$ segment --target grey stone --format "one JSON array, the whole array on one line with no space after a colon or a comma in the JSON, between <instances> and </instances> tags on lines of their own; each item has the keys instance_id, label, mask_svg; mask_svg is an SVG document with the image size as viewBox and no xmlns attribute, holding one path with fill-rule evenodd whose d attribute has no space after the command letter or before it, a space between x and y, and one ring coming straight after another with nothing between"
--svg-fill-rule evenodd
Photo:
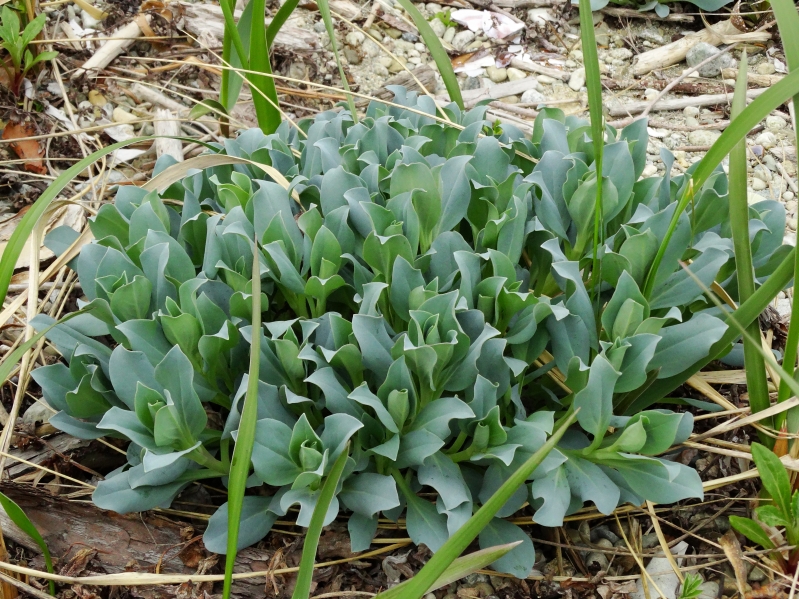
<instances>
[{"instance_id":1,"label":"grey stone","mask_svg":"<svg viewBox=\"0 0 799 599\"><path fill-rule=\"evenodd\" d=\"M456 29L453 27L448 27L445 32L442 39L446 42L448 43L452 43L454 38L456 34Z\"/></svg>"},{"instance_id":2,"label":"grey stone","mask_svg":"<svg viewBox=\"0 0 799 599\"><path fill-rule=\"evenodd\" d=\"M572 73L568 82L568 87L575 91L579 91L585 84L586 80L585 70L581 68L576 70Z\"/></svg>"},{"instance_id":3,"label":"grey stone","mask_svg":"<svg viewBox=\"0 0 799 599\"><path fill-rule=\"evenodd\" d=\"M751 582L761 582L766 579L766 575L761 568L755 566L751 571L748 576L748 580Z\"/></svg>"},{"instance_id":4,"label":"grey stone","mask_svg":"<svg viewBox=\"0 0 799 599\"><path fill-rule=\"evenodd\" d=\"M696 117L700 112L698 107L694 106L688 106L683 109L683 111L684 115L688 117Z\"/></svg>"},{"instance_id":5,"label":"grey stone","mask_svg":"<svg viewBox=\"0 0 799 599\"><path fill-rule=\"evenodd\" d=\"M545 75L538 75L536 78L538 82L542 84L549 85L554 84L556 80L553 78L549 76Z\"/></svg>"},{"instance_id":6,"label":"grey stone","mask_svg":"<svg viewBox=\"0 0 799 599\"><path fill-rule=\"evenodd\" d=\"M698 69L698 75L702 77L715 77L720 75L722 69L734 66L734 60L727 54L723 54ZM701 42L688 51L686 58L687 63L689 67L694 67L714 54L718 52L717 48L710 44L705 42Z\"/></svg>"},{"instance_id":7,"label":"grey stone","mask_svg":"<svg viewBox=\"0 0 799 599\"><path fill-rule=\"evenodd\" d=\"M775 65L770 62L763 62L757 65L756 72L761 75L769 75L774 74L776 70Z\"/></svg>"},{"instance_id":8,"label":"grey stone","mask_svg":"<svg viewBox=\"0 0 799 599\"><path fill-rule=\"evenodd\" d=\"M466 77L466 78L462 86L462 90L472 90L481 88L481 81L479 77Z\"/></svg>"},{"instance_id":9,"label":"grey stone","mask_svg":"<svg viewBox=\"0 0 799 599\"><path fill-rule=\"evenodd\" d=\"M458 50L462 50L472 42L474 41L475 37L475 33L469 30L461 31L454 35L452 42L453 47Z\"/></svg>"},{"instance_id":10,"label":"grey stone","mask_svg":"<svg viewBox=\"0 0 799 599\"><path fill-rule=\"evenodd\" d=\"M524 71L511 67L506 69L507 71L507 77L509 81L514 81L523 79L527 78L528 74Z\"/></svg>"},{"instance_id":11,"label":"grey stone","mask_svg":"<svg viewBox=\"0 0 799 599\"><path fill-rule=\"evenodd\" d=\"M787 125L786 120L782 117L778 115L771 115L766 118L766 128L770 131L775 132L784 129Z\"/></svg>"},{"instance_id":12,"label":"grey stone","mask_svg":"<svg viewBox=\"0 0 799 599\"><path fill-rule=\"evenodd\" d=\"M777 144L776 136L770 131L764 131L755 138L755 143L762 146L763 148L768 149L774 148Z\"/></svg>"},{"instance_id":13,"label":"grey stone","mask_svg":"<svg viewBox=\"0 0 799 599\"><path fill-rule=\"evenodd\" d=\"M433 18L429 23L432 29L438 38L442 38L444 35L447 29L446 25L438 18Z\"/></svg>"},{"instance_id":14,"label":"grey stone","mask_svg":"<svg viewBox=\"0 0 799 599\"><path fill-rule=\"evenodd\" d=\"M610 57L615 60L629 60L633 55L632 51L626 48L617 48L609 52Z\"/></svg>"},{"instance_id":15,"label":"grey stone","mask_svg":"<svg viewBox=\"0 0 799 599\"><path fill-rule=\"evenodd\" d=\"M607 571L609 564L608 558L604 553L598 552L590 552L585 559L586 566L592 570Z\"/></svg>"},{"instance_id":16,"label":"grey stone","mask_svg":"<svg viewBox=\"0 0 799 599\"><path fill-rule=\"evenodd\" d=\"M688 140L691 145L702 146L710 146L719 138L721 134L719 131L711 130L696 130L688 133Z\"/></svg>"},{"instance_id":17,"label":"grey stone","mask_svg":"<svg viewBox=\"0 0 799 599\"><path fill-rule=\"evenodd\" d=\"M525 104L539 104L547 101L543 94L534 89L531 89L524 92L521 97L521 102Z\"/></svg>"},{"instance_id":18,"label":"grey stone","mask_svg":"<svg viewBox=\"0 0 799 599\"><path fill-rule=\"evenodd\" d=\"M412 32L403 32L400 38L404 40L404 41L412 43L416 43L419 39L418 35Z\"/></svg>"},{"instance_id":19,"label":"grey stone","mask_svg":"<svg viewBox=\"0 0 799 599\"><path fill-rule=\"evenodd\" d=\"M344 55L349 63L349 64L356 65L360 64L362 61L362 57L358 51L348 46L344 46L343 51Z\"/></svg>"},{"instance_id":20,"label":"grey stone","mask_svg":"<svg viewBox=\"0 0 799 599\"><path fill-rule=\"evenodd\" d=\"M768 184L764 181L758 178L754 178L752 182L752 189L755 191L762 191L766 189Z\"/></svg>"}]
</instances>

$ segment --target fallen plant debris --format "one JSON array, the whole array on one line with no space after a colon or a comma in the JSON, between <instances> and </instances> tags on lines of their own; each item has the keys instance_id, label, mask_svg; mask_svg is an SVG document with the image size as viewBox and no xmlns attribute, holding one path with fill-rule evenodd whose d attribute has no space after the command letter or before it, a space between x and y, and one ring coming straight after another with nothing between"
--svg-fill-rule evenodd
<instances>
[{"instance_id":1,"label":"fallen plant debris","mask_svg":"<svg viewBox=\"0 0 799 599\"><path fill-rule=\"evenodd\" d=\"M9 146L22 161L24 170L38 174L46 174L47 170L43 162L44 151L39 141L35 139L26 139L37 135L38 131L32 121L23 117L10 120L3 129L2 139L10 142Z\"/></svg>"}]
</instances>

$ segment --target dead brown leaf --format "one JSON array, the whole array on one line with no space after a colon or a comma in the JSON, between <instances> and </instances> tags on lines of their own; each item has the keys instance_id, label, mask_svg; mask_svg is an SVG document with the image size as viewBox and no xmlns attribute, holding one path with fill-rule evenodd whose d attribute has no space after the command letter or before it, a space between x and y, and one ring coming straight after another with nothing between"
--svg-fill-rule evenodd
<instances>
[{"instance_id":1,"label":"dead brown leaf","mask_svg":"<svg viewBox=\"0 0 799 599\"><path fill-rule=\"evenodd\" d=\"M20 121L10 120L3 130L2 140L13 140L20 139L21 141L12 141L9 145L19 158L25 160L24 165L24 169L29 172L40 174L46 174L47 171L43 163L42 159L44 152L38 140L22 139L35 136L37 132L34 124L28 120Z\"/></svg>"},{"instance_id":2,"label":"dead brown leaf","mask_svg":"<svg viewBox=\"0 0 799 599\"><path fill-rule=\"evenodd\" d=\"M743 561L743 554L738 540L733 530L729 530L723 535L719 541L725 554L733 567L739 592L742 597L746 595L747 573L746 567Z\"/></svg>"},{"instance_id":3,"label":"dead brown leaf","mask_svg":"<svg viewBox=\"0 0 799 599\"><path fill-rule=\"evenodd\" d=\"M76 552L74 556L62 567L59 573L63 576L79 576L86 568L89 562L98 552L92 548L82 548Z\"/></svg>"}]
</instances>

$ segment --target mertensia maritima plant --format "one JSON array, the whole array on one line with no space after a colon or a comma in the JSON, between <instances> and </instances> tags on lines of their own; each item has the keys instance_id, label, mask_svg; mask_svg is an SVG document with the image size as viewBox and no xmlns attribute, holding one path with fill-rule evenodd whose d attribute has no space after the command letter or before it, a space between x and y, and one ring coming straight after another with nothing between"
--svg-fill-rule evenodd
<instances>
[{"instance_id":1,"label":"mertensia maritima plant","mask_svg":"<svg viewBox=\"0 0 799 599\"><path fill-rule=\"evenodd\" d=\"M547 438L556 419L571 407L580 408L576 424L480 535L481 546L524 541L493 567L523 578L535 562L532 541L519 527L505 520L528 503L535 522L554 527L589 501L607 515L622 503L668 503L703 495L697 471L672 459L668 448L687 439L693 424L691 413L670 411L643 392L655 381L678 374L703 359L726 331L719 309L704 294L715 281L735 300L737 294L725 175L720 168L695 195L669 242L648 298L643 285L689 177L670 175L673 158L664 150L665 175L640 179L646 163L647 124L641 119L619 132L607 126L601 178L596 174L588 122L549 108L541 111L530 140L512 126L489 123L481 106L463 114L454 104L444 109L451 124L437 117L432 100L395 88L397 107L374 102L356 125L346 110L325 112L292 128L285 122L273 136L251 129L209 151L250 160L192 171L160 193L125 186L90 222L94 238L74 263L91 312L54 327L47 335L67 361L39 368L32 374L56 413L51 424L81 438L128 438L127 463L100 482L92 498L98 506L122 513L168 506L191 481L226 477L238 429L252 335L261 335L257 426L249 487L264 489L245 498L238 545L256 544L292 506L298 506L297 525L307 526L326 473L349 443L350 454L326 522L346 515L354 551L367 549L376 533L379 517L405 520L411 538L435 551ZM750 232L756 277L766 278L789 249L782 246L785 212L777 201L763 201L750 206ZM260 254L262 329L251 330L253 238ZM227 511L223 505L211 520L204 539L210 551L225 552ZM596 186L603 185L600 236L595 238ZM283 186L257 164L270 166L284 175ZM417 496L422 489L439 493L434 503ZM41 315L33 323L40 330L53 322Z\"/></svg>"}]
</instances>

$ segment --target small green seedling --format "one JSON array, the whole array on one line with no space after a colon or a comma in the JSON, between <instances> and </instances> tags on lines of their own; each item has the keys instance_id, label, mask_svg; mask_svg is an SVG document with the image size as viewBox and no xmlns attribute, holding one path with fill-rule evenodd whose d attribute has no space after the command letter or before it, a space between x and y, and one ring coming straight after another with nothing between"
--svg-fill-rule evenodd
<instances>
[{"instance_id":1,"label":"small green seedling","mask_svg":"<svg viewBox=\"0 0 799 599\"><path fill-rule=\"evenodd\" d=\"M0 46L7 51L9 55L8 59L2 61L2 65L8 75L10 89L16 96L20 95L23 80L32 67L41 62L54 59L58 54L54 51L41 52L35 57L28 47L44 27L46 18L44 14L39 14L36 18L29 22L25 28L21 30L19 18L15 10L4 4L0 16Z\"/></svg>"},{"instance_id":2,"label":"small green seedling","mask_svg":"<svg viewBox=\"0 0 799 599\"><path fill-rule=\"evenodd\" d=\"M679 599L697 599L702 594L702 590L701 586L703 581L700 575L695 573L687 573L680 592Z\"/></svg>"},{"instance_id":3,"label":"small green seedling","mask_svg":"<svg viewBox=\"0 0 799 599\"><path fill-rule=\"evenodd\" d=\"M778 457L771 451L762 445L755 443L751 446L753 458L761 478L764 488L771 497L771 501L755 509L756 519L730 516L730 525L753 542L767 549L776 549L783 545L797 546L799 539L799 491L791 492L791 484L787 471ZM795 548L789 551L787 561L781 552L775 551L769 555L772 559L780 565L786 573L794 571L799 559L799 549ZM779 528L783 528L783 532L774 532Z\"/></svg>"}]
</instances>

